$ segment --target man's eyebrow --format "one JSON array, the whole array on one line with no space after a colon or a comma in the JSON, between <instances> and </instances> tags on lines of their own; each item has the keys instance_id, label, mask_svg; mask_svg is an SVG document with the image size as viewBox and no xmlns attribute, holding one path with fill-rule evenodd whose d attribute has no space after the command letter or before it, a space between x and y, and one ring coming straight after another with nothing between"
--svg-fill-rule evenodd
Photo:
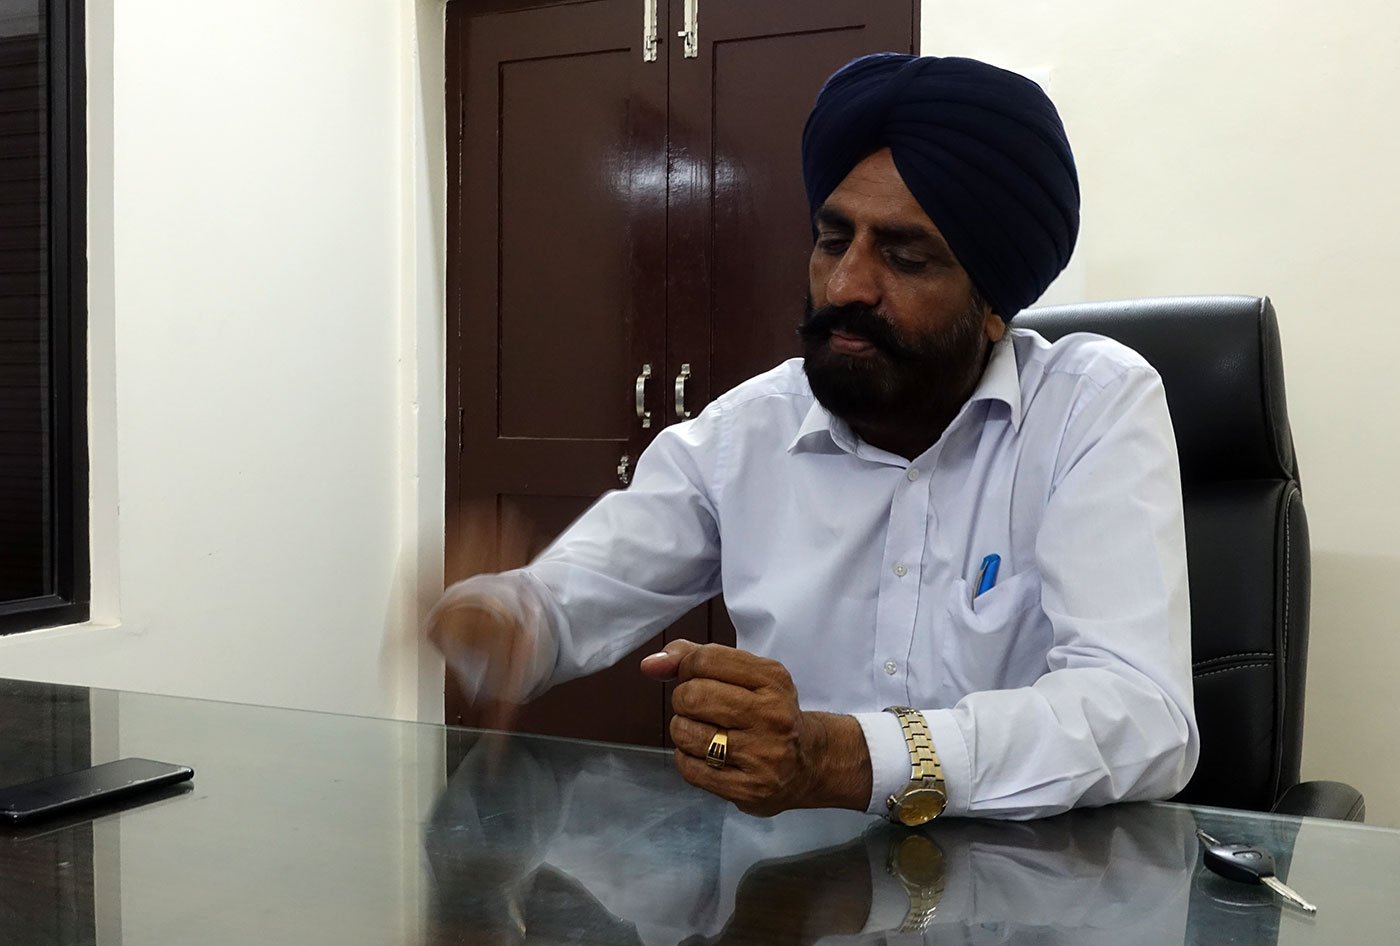
<instances>
[{"instance_id":1,"label":"man's eyebrow","mask_svg":"<svg viewBox=\"0 0 1400 946\"><path fill-rule=\"evenodd\" d=\"M814 213L814 222L818 225L824 225L836 228L850 230L854 229L854 225L845 214L824 204Z\"/></svg>"},{"instance_id":2,"label":"man's eyebrow","mask_svg":"<svg viewBox=\"0 0 1400 946\"><path fill-rule=\"evenodd\" d=\"M877 239L883 243L897 243L904 244L920 242L927 243L934 247L940 249L946 247L945 241L931 230L918 225L874 225L872 229Z\"/></svg>"}]
</instances>

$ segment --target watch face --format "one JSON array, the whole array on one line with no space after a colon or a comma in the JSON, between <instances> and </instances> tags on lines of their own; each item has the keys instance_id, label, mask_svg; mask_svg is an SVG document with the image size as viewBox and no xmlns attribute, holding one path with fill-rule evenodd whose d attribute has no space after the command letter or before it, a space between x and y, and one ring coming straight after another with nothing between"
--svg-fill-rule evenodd
<instances>
[{"instance_id":1,"label":"watch face","mask_svg":"<svg viewBox=\"0 0 1400 946\"><path fill-rule=\"evenodd\" d=\"M898 819L903 825L914 826L924 824L941 814L946 806L946 796L942 790L931 788L917 788L909 791L899 798Z\"/></svg>"}]
</instances>

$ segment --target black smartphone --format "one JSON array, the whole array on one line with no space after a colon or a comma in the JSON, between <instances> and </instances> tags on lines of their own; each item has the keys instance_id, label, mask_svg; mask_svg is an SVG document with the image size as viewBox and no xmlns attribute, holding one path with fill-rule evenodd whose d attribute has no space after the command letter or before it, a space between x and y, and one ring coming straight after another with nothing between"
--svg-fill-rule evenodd
<instances>
[{"instance_id":1,"label":"black smartphone","mask_svg":"<svg viewBox=\"0 0 1400 946\"><path fill-rule=\"evenodd\" d=\"M0 817L13 824L23 824L64 813L74 808L121 799L191 779L195 773L191 767L138 758L128 758L0 789Z\"/></svg>"}]
</instances>

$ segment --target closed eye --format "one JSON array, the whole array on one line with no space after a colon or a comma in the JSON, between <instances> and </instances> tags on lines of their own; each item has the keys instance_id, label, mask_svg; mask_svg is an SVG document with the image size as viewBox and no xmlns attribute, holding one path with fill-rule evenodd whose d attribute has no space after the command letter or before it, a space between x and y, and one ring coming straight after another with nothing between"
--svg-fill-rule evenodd
<instances>
[{"instance_id":1,"label":"closed eye","mask_svg":"<svg viewBox=\"0 0 1400 946\"><path fill-rule=\"evenodd\" d=\"M912 273L917 273L926 269L930 261L924 257L905 253L891 252L886 255L890 265L901 272Z\"/></svg>"}]
</instances>

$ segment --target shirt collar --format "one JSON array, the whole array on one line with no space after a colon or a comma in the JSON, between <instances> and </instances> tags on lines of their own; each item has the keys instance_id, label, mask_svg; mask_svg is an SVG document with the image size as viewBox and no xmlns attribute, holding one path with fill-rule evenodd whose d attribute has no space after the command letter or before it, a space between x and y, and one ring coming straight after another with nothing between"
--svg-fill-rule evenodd
<instances>
[{"instance_id":1,"label":"shirt collar","mask_svg":"<svg viewBox=\"0 0 1400 946\"><path fill-rule=\"evenodd\" d=\"M789 454L804 452L824 452L821 447L834 446L853 454L856 449L856 437L845 423L828 412L814 396L811 405L799 429L786 448Z\"/></svg>"},{"instance_id":2,"label":"shirt collar","mask_svg":"<svg viewBox=\"0 0 1400 946\"><path fill-rule=\"evenodd\" d=\"M1012 428L1018 431L1022 421L1021 383L1013 338L1013 331L1008 327L1001 340L994 344L987 368L968 401L997 400L1007 404Z\"/></svg>"},{"instance_id":3,"label":"shirt collar","mask_svg":"<svg viewBox=\"0 0 1400 946\"><path fill-rule=\"evenodd\" d=\"M994 346L987 366L968 403L984 400L996 400L1007 404L1013 429L1019 430L1022 419L1021 386L1012 333L1009 329ZM821 446L832 444L849 453L857 452L859 440L845 422L831 414L814 398L801 426L786 448L789 454L808 451L819 451ZM965 408L958 417L966 415Z\"/></svg>"}]
</instances>

